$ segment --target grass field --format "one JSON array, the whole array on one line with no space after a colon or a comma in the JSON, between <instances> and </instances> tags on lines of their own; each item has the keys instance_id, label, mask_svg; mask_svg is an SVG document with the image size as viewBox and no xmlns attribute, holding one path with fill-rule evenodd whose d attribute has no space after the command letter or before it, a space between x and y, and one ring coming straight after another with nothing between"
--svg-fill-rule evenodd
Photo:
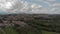
<instances>
[{"instance_id":1,"label":"grass field","mask_svg":"<svg viewBox=\"0 0 60 34\"><path fill-rule=\"evenodd\" d=\"M3 31L7 34L17 34L19 33L12 28L10 27L6 27L8 28L3 28ZM0 34L2 34L2 32L0 32Z\"/></svg>"},{"instance_id":2,"label":"grass field","mask_svg":"<svg viewBox=\"0 0 60 34\"><path fill-rule=\"evenodd\" d=\"M2 28L2 29L6 34L60 34L55 32L49 32L49 31L42 30L40 28L43 28L43 27L45 28L45 27L47 28L45 25L46 25L45 22L47 23L49 23L46 21L44 22L44 21L38 21L38 20L35 20L35 21L30 21L30 22L27 22L27 24L33 27L33 30L31 31L24 32L23 30L22 32L18 32L14 29L11 27ZM0 34L4 34L2 31L0 31ZM48 27L48 28L50 28ZM17 28L17 27L16 27Z\"/></svg>"},{"instance_id":3,"label":"grass field","mask_svg":"<svg viewBox=\"0 0 60 34\"><path fill-rule=\"evenodd\" d=\"M0 34L3 34L2 30L1 32L0 30Z\"/></svg>"},{"instance_id":4,"label":"grass field","mask_svg":"<svg viewBox=\"0 0 60 34\"><path fill-rule=\"evenodd\" d=\"M42 34L60 34L55 32L50 32L42 30Z\"/></svg>"}]
</instances>

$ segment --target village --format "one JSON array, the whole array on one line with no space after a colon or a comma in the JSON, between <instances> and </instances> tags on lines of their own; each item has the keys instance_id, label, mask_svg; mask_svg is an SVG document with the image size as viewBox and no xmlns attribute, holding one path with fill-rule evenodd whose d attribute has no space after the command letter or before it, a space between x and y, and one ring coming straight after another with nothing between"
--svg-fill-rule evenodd
<instances>
[{"instance_id":1,"label":"village","mask_svg":"<svg viewBox=\"0 0 60 34\"><path fill-rule=\"evenodd\" d=\"M47 31L56 32L60 32L60 31L59 27L60 29L60 22L59 24L60 21L58 21L59 19L58 17L58 20L55 19L57 19L56 16L57 15L53 15L41 14L37 14L39 15L33 14L34 15L30 14L17 14L19 15L15 14L11 14L13 15L10 14L8 15L0 15L0 27L2 31L2 28L12 27L17 29L15 30L19 30L17 31L20 32L20 30L23 31L27 32L25 31L30 31L34 29L35 28ZM57 22L58 22L59 23L55 23ZM55 22L53 21L57 21ZM35 22L36 22L36 23L35 24ZM57 27L57 28L56 29L56 27ZM58 29L59 29L59 30L58 30Z\"/></svg>"}]
</instances>

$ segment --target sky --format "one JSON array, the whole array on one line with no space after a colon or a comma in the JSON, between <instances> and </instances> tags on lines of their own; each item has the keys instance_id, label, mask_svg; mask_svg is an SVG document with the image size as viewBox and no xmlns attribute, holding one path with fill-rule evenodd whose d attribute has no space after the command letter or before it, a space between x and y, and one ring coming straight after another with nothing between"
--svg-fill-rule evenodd
<instances>
[{"instance_id":1,"label":"sky","mask_svg":"<svg viewBox=\"0 0 60 34\"><path fill-rule=\"evenodd\" d=\"M21 13L34 14L60 14L60 0L7 0L9 1L5 0L0 0L0 14L8 14L17 13Z\"/></svg>"}]
</instances>

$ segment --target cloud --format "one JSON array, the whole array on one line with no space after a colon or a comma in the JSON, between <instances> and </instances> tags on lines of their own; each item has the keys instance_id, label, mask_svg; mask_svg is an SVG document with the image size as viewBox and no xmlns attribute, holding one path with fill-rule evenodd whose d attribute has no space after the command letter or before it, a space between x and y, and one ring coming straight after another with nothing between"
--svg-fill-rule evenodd
<instances>
[{"instance_id":1,"label":"cloud","mask_svg":"<svg viewBox=\"0 0 60 34\"><path fill-rule=\"evenodd\" d=\"M1 5L0 10L1 11L8 13L28 13L32 14L33 13L37 14L44 13L49 14L50 13L51 14L58 13L60 10L57 10L59 9L55 7L60 7L60 4L58 3L50 4L50 3L52 1L56 1L55 0L47 0L47 1L41 0L35 0L41 2L48 5L50 7L48 9L43 7L42 5L39 5L35 3L26 2L22 1L19 1L15 0L17 1L13 0L12 2L12 0L9 2L8 0L8 2L4 0L1 4L0 2L0 7ZM50 2L47 2L49 1L50 1Z\"/></svg>"},{"instance_id":2,"label":"cloud","mask_svg":"<svg viewBox=\"0 0 60 34\"><path fill-rule=\"evenodd\" d=\"M51 6L48 13L51 14L60 14L60 10L59 7L57 7Z\"/></svg>"},{"instance_id":3,"label":"cloud","mask_svg":"<svg viewBox=\"0 0 60 34\"><path fill-rule=\"evenodd\" d=\"M43 13L47 13L48 10L41 5L33 4L31 5L32 9L32 13L38 14Z\"/></svg>"},{"instance_id":4,"label":"cloud","mask_svg":"<svg viewBox=\"0 0 60 34\"><path fill-rule=\"evenodd\" d=\"M42 12L43 14L45 12L46 14L45 10L46 11L48 10L41 5L39 5L32 3L26 3L28 2L24 3L24 5L22 9L20 9L20 12L25 13L31 13L29 14L33 13L37 13L37 14Z\"/></svg>"},{"instance_id":5,"label":"cloud","mask_svg":"<svg viewBox=\"0 0 60 34\"><path fill-rule=\"evenodd\" d=\"M54 7L60 7L60 3L55 3L51 6Z\"/></svg>"},{"instance_id":6,"label":"cloud","mask_svg":"<svg viewBox=\"0 0 60 34\"><path fill-rule=\"evenodd\" d=\"M36 0L37 2L41 2L49 6L51 5L49 1L48 3L48 0Z\"/></svg>"},{"instance_id":7,"label":"cloud","mask_svg":"<svg viewBox=\"0 0 60 34\"><path fill-rule=\"evenodd\" d=\"M53 8L49 11L55 12L59 10L57 8Z\"/></svg>"},{"instance_id":8,"label":"cloud","mask_svg":"<svg viewBox=\"0 0 60 34\"><path fill-rule=\"evenodd\" d=\"M20 2L16 1L12 1L12 3L10 2L4 2L5 4L4 3L0 9L1 10L5 10L2 12L11 13L31 13L29 14L34 13L38 13L36 14L41 13L47 13L48 10L41 5L38 5L34 3L22 2L21 0Z\"/></svg>"},{"instance_id":9,"label":"cloud","mask_svg":"<svg viewBox=\"0 0 60 34\"><path fill-rule=\"evenodd\" d=\"M48 0L46 1L53 2L57 0L55 0Z\"/></svg>"},{"instance_id":10,"label":"cloud","mask_svg":"<svg viewBox=\"0 0 60 34\"><path fill-rule=\"evenodd\" d=\"M9 1L11 0L7 1L8 0L1 0L0 3L0 10L13 11L11 10L17 9L22 7L22 3L20 1L14 0Z\"/></svg>"}]
</instances>

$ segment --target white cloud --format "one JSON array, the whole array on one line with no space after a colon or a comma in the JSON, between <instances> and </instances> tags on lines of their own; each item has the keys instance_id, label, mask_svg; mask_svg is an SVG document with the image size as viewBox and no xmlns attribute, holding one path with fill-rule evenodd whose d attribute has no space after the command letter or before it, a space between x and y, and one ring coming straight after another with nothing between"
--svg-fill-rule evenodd
<instances>
[{"instance_id":1,"label":"white cloud","mask_svg":"<svg viewBox=\"0 0 60 34\"><path fill-rule=\"evenodd\" d=\"M40 5L33 3L26 2L20 1L14 1L16 0L13 1L11 0L11 2L5 2L5 0L3 2L5 3L1 3L0 1L0 10L4 10L4 12L9 13L38 13L36 14L41 13L49 13L50 11L51 14L56 13L58 13L59 10L55 7L60 7L60 4L57 3L51 4L47 1L55 1L56 0L48 0L46 1L42 0L37 0L35 1L39 1L48 5L49 5L49 9L45 8L41 5Z\"/></svg>"},{"instance_id":2,"label":"white cloud","mask_svg":"<svg viewBox=\"0 0 60 34\"><path fill-rule=\"evenodd\" d=\"M54 7L60 7L60 3L55 3L51 6Z\"/></svg>"},{"instance_id":3,"label":"white cloud","mask_svg":"<svg viewBox=\"0 0 60 34\"><path fill-rule=\"evenodd\" d=\"M55 12L59 10L57 8L53 8L49 11Z\"/></svg>"},{"instance_id":4,"label":"white cloud","mask_svg":"<svg viewBox=\"0 0 60 34\"><path fill-rule=\"evenodd\" d=\"M3 8L0 7L0 11L1 9L4 10L5 12L7 12L7 13L40 13L42 11L43 14L44 12L46 13L47 12L47 9L46 9L42 6L41 5L38 5L33 3L23 2L20 1L20 2L17 2L15 1L16 3L10 3L10 2L7 3L6 1L5 5L4 4L2 5ZM20 4L18 5L18 4ZM22 7L22 8L21 8ZM13 10L14 10L14 11ZM46 12L45 12L46 11Z\"/></svg>"},{"instance_id":5,"label":"white cloud","mask_svg":"<svg viewBox=\"0 0 60 34\"><path fill-rule=\"evenodd\" d=\"M57 0L55 0L48 0L46 1L53 2Z\"/></svg>"},{"instance_id":6,"label":"white cloud","mask_svg":"<svg viewBox=\"0 0 60 34\"><path fill-rule=\"evenodd\" d=\"M53 7L50 8L48 13L51 14L59 14L60 12L59 8Z\"/></svg>"},{"instance_id":7,"label":"white cloud","mask_svg":"<svg viewBox=\"0 0 60 34\"><path fill-rule=\"evenodd\" d=\"M22 7L22 3L20 1L14 0L9 1L11 0L6 1L8 0L0 0L0 10L10 10L8 11L12 10L11 11L20 7L21 8Z\"/></svg>"},{"instance_id":8,"label":"white cloud","mask_svg":"<svg viewBox=\"0 0 60 34\"><path fill-rule=\"evenodd\" d=\"M49 7L51 5L49 1L48 3L48 0L47 1L45 0L37 0L35 1L41 2L48 5Z\"/></svg>"},{"instance_id":9,"label":"white cloud","mask_svg":"<svg viewBox=\"0 0 60 34\"><path fill-rule=\"evenodd\" d=\"M45 12L46 13L47 12L47 9L40 5L38 5L33 3L24 3L24 7L22 9L20 9L20 12L23 12L23 13L37 13L38 14L38 13L41 13L41 11L43 11L43 13ZM46 11L46 12L45 12Z\"/></svg>"}]
</instances>

